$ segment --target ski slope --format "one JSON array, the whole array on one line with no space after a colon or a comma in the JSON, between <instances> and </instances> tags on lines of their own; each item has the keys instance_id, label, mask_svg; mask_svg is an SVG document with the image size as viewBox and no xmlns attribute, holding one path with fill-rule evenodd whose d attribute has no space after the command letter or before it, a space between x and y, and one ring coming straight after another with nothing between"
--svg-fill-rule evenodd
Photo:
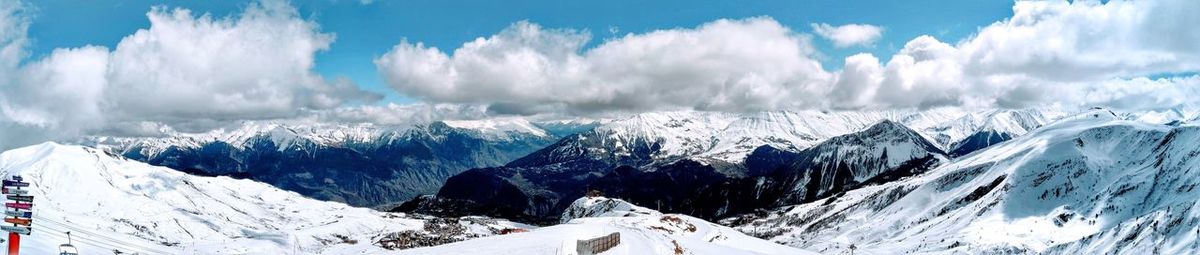
<instances>
[{"instance_id":1,"label":"ski slope","mask_svg":"<svg viewBox=\"0 0 1200 255\"><path fill-rule=\"evenodd\" d=\"M35 197L33 234L22 239L22 249L27 254L56 254L58 245L66 242L65 232L70 231L82 254L111 254L115 250L128 253L155 254L381 254L391 252L373 244L380 236L401 231L421 231L427 219L410 215L387 213L331 202L317 201L261 183L224 177L199 177L114 156L94 148L46 143L0 153L0 176L21 175L32 184L29 188ZM492 221L487 226L467 225L468 235L491 235L494 229L528 227L505 221Z\"/></svg>"},{"instance_id":2,"label":"ski slope","mask_svg":"<svg viewBox=\"0 0 1200 255\"><path fill-rule=\"evenodd\" d=\"M584 197L574 202L568 211L590 212L586 215L576 214L564 214L563 219L570 219L566 223L537 229L529 232L487 237L438 246L404 250L398 254L419 255L466 254L523 254L527 255L554 254L576 254L576 241L599 237L615 232L621 233L620 244L600 254L611 255L629 254L637 255L662 254L666 255L687 254L716 254L725 255L748 254L778 254L801 255L814 253L773 243L746 235L733 229L682 214L664 214L628 203L622 200L599 197ZM596 217L574 218L570 217L591 215Z\"/></svg>"}]
</instances>

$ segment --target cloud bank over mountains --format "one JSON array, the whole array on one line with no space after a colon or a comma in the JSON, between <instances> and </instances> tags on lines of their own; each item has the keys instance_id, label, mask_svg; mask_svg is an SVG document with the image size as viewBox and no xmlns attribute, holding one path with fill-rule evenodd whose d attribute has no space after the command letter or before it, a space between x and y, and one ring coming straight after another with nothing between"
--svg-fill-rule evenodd
<instances>
[{"instance_id":1,"label":"cloud bank over mountains","mask_svg":"<svg viewBox=\"0 0 1200 255\"><path fill-rule=\"evenodd\" d=\"M977 34L960 42L948 43L931 36L915 37L894 55L884 58L865 53L847 57L843 67L829 70L816 61L810 36L785 26L768 17L715 21L692 28L667 29L609 39L592 48L583 48L590 37L587 33L566 29L547 29L530 22L519 22L493 36L468 42L450 52L406 40L375 61L388 84L404 94L436 102L488 104L520 109L517 113L544 110L566 110L574 112L686 109L733 111L805 109L845 109L953 106L984 107L1021 107L1051 104L1071 106L1108 105L1127 107L1169 107L1192 102L1177 93L1196 90L1196 77L1144 78L1161 74L1191 73L1200 70L1200 29L1196 28L1198 6L1185 1L1091 2L1018 1L1013 8L1014 17L981 28ZM883 30L876 26L812 24L816 33L842 47L870 44ZM1146 90L1147 84L1158 85L1155 90ZM1137 98L1152 99L1140 104Z\"/></svg>"},{"instance_id":2,"label":"cloud bank over mountains","mask_svg":"<svg viewBox=\"0 0 1200 255\"><path fill-rule=\"evenodd\" d=\"M5 141L54 138L102 129L119 130L145 122L174 124L178 128L203 128L208 124L231 120L289 118L310 110L331 109L348 102L377 100L380 96L363 91L347 80L328 80L313 71L314 55L329 48L334 39L334 35L321 33L316 23L299 18L296 10L283 1L266 1L250 4L238 16L222 17L194 14L185 9L154 8L146 14L151 26L123 38L114 49L98 46L57 49L41 59L29 59L18 67L25 55L28 4L12 1L0 1L0 43L4 74L0 84L4 88L0 98L0 125L35 130L42 129L44 137L4 137Z\"/></svg>"},{"instance_id":3,"label":"cloud bank over mountains","mask_svg":"<svg viewBox=\"0 0 1200 255\"><path fill-rule=\"evenodd\" d=\"M838 47L871 46L886 31L870 24L811 24L811 35L766 17L715 20L695 27L666 29L597 40L588 32L566 28L547 28L531 21L519 21L496 34L471 40L452 50L430 47L411 37L375 58L378 73L397 93L420 100L412 105L374 104L382 95L365 91L349 80L323 77L314 70L315 56L335 43L336 35L323 32L315 21L304 19L285 1L265 0L249 4L242 12L224 18L158 6L146 14L151 27L133 32L112 48L93 46L59 49L35 59L27 55L30 5L14 0L0 0L0 131L0 148L93 133L153 134L161 130L201 131L244 120L281 119L318 121L400 123L514 114L569 116L686 109L724 111L824 109L871 109L941 107L1107 106L1132 109L1164 108L1196 104L1200 94L1200 31L1200 6L1185 0L1093 2L1018 1L1013 5L1013 17L980 28L975 35L950 43L928 35L911 39L891 57L862 53L846 57L843 66L824 66L817 60L821 54L813 45L814 34Z\"/></svg>"},{"instance_id":4,"label":"cloud bank over mountains","mask_svg":"<svg viewBox=\"0 0 1200 255\"><path fill-rule=\"evenodd\" d=\"M580 31L547 29L529 22L519 22L493 36L466 43L451 54L421 44L403 42L375 61L388 84L402 93L437 102L499 104L509 108L509 112L526 113L542 109L590 112L608 110L638 111L683 108L709 110L768 110L787 105L813 102L811 98L830 77L812 56L814 52L808 36L794 32L769 18L754 18L743 20L718 20L693 29L660 30L644 34L630 34L610 40L591 49L582 49L591 36Z\"/></svg>"}]
</instances>

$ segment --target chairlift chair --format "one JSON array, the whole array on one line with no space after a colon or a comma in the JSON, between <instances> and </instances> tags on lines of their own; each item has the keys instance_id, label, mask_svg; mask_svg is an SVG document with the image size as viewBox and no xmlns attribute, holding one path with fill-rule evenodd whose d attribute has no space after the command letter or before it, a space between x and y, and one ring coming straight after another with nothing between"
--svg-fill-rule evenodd
<instances>
[{"instance_id":1,"label":"chairlift chair","mask_svg":"<svg viewBox=\"0 0 1200 255\"><path fill-rule=\"evenodd\" d=\"M79 255L78 249L71 244L71 240L70 233L69 231L66 233L68 237L68 242L69 243L60 245L58 251L59 249L59 255Z\"/></svg>"},{"instance_id":2,"label":"chairlift chair","mask_svg":"<svg viewBox=\"0 0 1200 255\"><path fill-rule=\"evenodd\" d=\"M63 244L59 246L59 255L78 255L78 249L72 245L70 244Z\"/></svg>"}]
</instances>

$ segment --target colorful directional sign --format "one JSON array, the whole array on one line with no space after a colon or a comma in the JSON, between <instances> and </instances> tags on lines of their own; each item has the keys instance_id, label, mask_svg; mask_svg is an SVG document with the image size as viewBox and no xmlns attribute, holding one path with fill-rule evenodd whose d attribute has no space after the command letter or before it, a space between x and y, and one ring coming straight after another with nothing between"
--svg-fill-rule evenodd
<instances>
[{"instance_id":1,"label":"colorful directional sign","mask_svg":"<svg viewBox=\"0 0 1200 255\"><path fill-rule=\"evenodd\" d=\"M0 193L7 194L19 195L23 195L28 194L28 190L15 189L11 189L6 187L1 189L0 188Z\"/></svg>"},{"instance_id":2,"label":"colorful directional sign","mask_svg":"<svg viewBox=\"0 0 1200 255\"><path fill-rule=\"evenodd\" d=\"M9 217L13 217L30 218L32 217L32 212L27 211L23 211L5 210L5 215Z\"/></svg>"},{"instance_id":3,"label":"colorful directional sign","mask_svg":"<svg viewBox=\"0 0 1200 255\"><path fill-rule=\"evenodd\" d=\"M31 225L32 221L31 219L23 218L5 218L4 222L18 225L22 225L27 226Z\"/></svg>"},{"instance_id":4,"label":"colorful directional sign","mask_svg":"<svg viewBox=\"0 0 1200 255\"><path fill-rule=\"evenodd\" d=\"M12 180L3 180L2 182L2 186L9 187L28 187L30 183L20 181Z\"/></svg>"},{"instance_id":5,"label":"colorful directional sign","mask_svg":"<svg viewBox=\"0 0 1200 255\"><path fill-rule=\"evenodd\" d=\"M33 200L33 196L21 195L10 195L6 197L8 198L7 199L20 202L24 202L31 203Z\"/></svg>"},{"instance_id":6,"label":"colorful directional sign","mask_svg":"<svg viewBox=\"0 0 1200 255\"><path fill-rule=\"evenodd\" d=\"M12 180L3 180L2 184L3 184L4 187L28 187L30 183Z\"/></svg>"},{"instance_id":7,"label":"colorful directional sign","mask_svg":"<svg viewBox=\"0 0 1200 255\"><path fill-rule=\"evenodd\" d=\"M22 177L14 175L10 180L3 180L0 186L0 193L6 194L9 201L4 206L13 210L5 210L4 222L13 225L0 225L0 230L9 232L8 245L8 255L19 255L21 235L29 235L32 230L32 205L33 196L29 195L27 190L20 189L31 185L24 181Z\"/></svg>"},{"instance_id":8,"label":"colorful directional sign","mask_svg":"<svg viewBox=\"0 0 1200 255\"><path fill-rule=\"evenodd\" d=\"M26 203L5 203L5 206L9 208L30 210L32 208L32 204Z\"/></svg>"},{"instance_id":9,"label":"colorful directional sign","mask_svg":"<svg viewBox=\"0 0 1200 255\"><path fill-rule=\"evenodd\" d=\"M31 231L31 227L12 226L2 225L4 226L0 226L0 230L24 235L28 235Z\"/></svg>"}]
</instances>

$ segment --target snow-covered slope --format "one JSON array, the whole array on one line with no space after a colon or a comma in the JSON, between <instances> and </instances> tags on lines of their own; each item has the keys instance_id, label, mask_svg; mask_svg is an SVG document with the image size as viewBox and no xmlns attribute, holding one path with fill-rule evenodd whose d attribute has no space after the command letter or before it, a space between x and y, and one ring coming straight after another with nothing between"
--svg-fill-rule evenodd
<instances>
[{"instance_id":1,"label":"snow-covered slope","mask_svg":"<svg viewBox=\"0 0 1200 255\"><path fill-rule=\"evenodd\" d=\"M579 198L575 201L566 209L561 217L560 223L566 223L574 219L592 217L625 217L643 215L661 215L659 212L632 204L620 199L609 198L597 196L587 196Z\"/></svg>"},{"instance_id":2,"label":"snow-covered slope","mask_svg":"<svg viewBox=\"0 0 1200 255\"><path fill-rule=\"evenodd\" d=\"M893 171L923 171L922 165L933 165L945 160L940 150L913 131L898 123L885 120L863 131L832 138L812 148L803 151L790 165L768 177L769 184L760 182L756 191L761 192L767 186L777 183L783 187L782 201L802 201L822 198L832 193L843 191L885 175L907 176L916 173L893 173Z\"/></svg>"},{"instance_id":3,"label":"snow-covered slope","mask_svg":"<svg viewBox=\"0 0 1200 255\"><path fill-rule=\"evenodd\" d=\"M579 199L578 204L589 204L604 203L609 201L646 211L645 213L623 214L606 214L596 217L577 218L562 224L537 229L529 232L481 238L439 246L404 250L399 254L526 254L530 255L549 254L576 254L576 241L594 238L616 232L620 233L620 244L601 254L662 254L667 255L690 254L780 254L799 255L815 253L784 246L748 236L733 229L688 216L677 214L663 214L616 200L596 197Z\"/></svg>"},{"instance_id":4,"label":"snow-covered slope","mask_svg":"<svg viewBox=\"0 0 1200 255\"><path fill-rule=\"evenodd\" d=\"M374 243L389 233L412 231L423 232L431 218L381 212L311 199L258 182L220 177L199 177L118 157L94 148L46 143L0 153L0 176L20 175L31 184L29 193L35 197L33 234L22 239L22 250L30 254L57 254L56 246L67 241L64 232L69 231L83 254L107 254L116 250L146 254L354 254L387 252ZM458 234L472 236L493 235L493 230L524 226L505 221L474 221L463 224L470 231Z\"/></svg>"},{"instance_id":5,"label":"snow-covered slope","mask_svg":"<svg viewBox=\"0 0 1200 255\"><path fill-rule=\"evenodd\" d=\"M1008 142L971 154L918 176L880 185L864 187L841 195L764 214L746 216L723 221L753 235L767 237L774 241L821 252L844 253L849 245L856 245L862 253L905 253L909 252L951 254L967 253L1144 254L1157 252L1167 254L1193 254L1200 251L1196 244L1200 225L1200 162L1200 127L1189 125L1175 127L1125 120L1106 110L1096 110L1071 116Z\"/></svg>"},{"instance_id":6,"label":"snow-covered slope","mask_svg":"<svg viewBox=\"0 0 1200 255\"><path fill-rule=\"evenodd\" d=\"M548 131L523 118L513 117L507 117L505 118L499 118L480 120L447 120L442 122L452 127L479 131L492 139L509 139L515 135L530 135L542 137L546 137L551 135Z\"/></svg>"}]
</instances>

